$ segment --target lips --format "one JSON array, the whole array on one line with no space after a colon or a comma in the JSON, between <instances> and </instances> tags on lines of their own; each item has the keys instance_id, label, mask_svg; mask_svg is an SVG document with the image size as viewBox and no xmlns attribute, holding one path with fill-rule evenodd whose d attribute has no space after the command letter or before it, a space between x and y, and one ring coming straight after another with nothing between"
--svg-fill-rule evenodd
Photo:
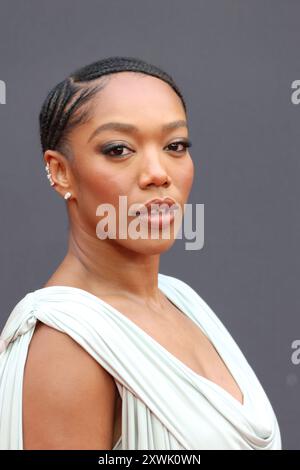
<instances>
[{"instance_id":1,"label":"lips","mask_svg":"<svg viewBox=\"0 0 300 470\"><path fill-rule=\"evenodd\" d=\"M169 197L164 197L166 198L154 198L139 206L137 213L139 215L142 209L146 207L148 211L149 215L153 210L153 212L162 211L162 208L160 208L161 205L168 206L168 208L165 208L164 212L169 212L170 208L174 210L180 206L177 203L173 198ZM155 205L154 207L151 205Z\"/></svg>"}]
</instances>

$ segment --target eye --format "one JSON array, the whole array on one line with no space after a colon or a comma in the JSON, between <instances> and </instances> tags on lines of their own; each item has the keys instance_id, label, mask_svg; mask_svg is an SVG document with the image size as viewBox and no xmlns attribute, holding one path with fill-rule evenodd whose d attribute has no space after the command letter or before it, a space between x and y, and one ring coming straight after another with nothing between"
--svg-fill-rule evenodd
<instances>
[{"instance_id":1,"label":"eye","mask_svg":"<svg viewBox=\"0 0 300 470\"><path fill-rule=\"evenodd\" d=\"M186 149L192 146L192 144L190 140L181 140L179 141L175 141L168 145L167 147L172 147L171 150L171 151L175 151L176 153L183 153L187 150ZM184 147L180 150L177 150L176 152L176 148L177 146L181 146Z\"/></svg>"},{"instance_id":2,"label":"eye","mask_svg":"<svg viewBox=\"0 0 300 470\"><path fill-rule=\"evenodd\" d=\"M111 144L102 148L102 152L105 156L106 155L114 157L125 157L129 154L122 154L124 148L127 148L128 150L128 147L122 144ZM111 152L114 152L112 155Z\"/></svg>"}]
</instances>

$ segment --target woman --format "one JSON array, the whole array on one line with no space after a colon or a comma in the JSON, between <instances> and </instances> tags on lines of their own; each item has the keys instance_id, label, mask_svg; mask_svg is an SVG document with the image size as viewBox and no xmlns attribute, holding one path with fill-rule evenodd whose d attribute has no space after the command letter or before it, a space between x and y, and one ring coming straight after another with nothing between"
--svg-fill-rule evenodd
<instances>
[{"instance_id":1,"label":"woman","mask_svg":"<svg viewBox=\"0 0 300 470\"><path fill-rule=\"evenodd\" d=\"M84 67L54 87L45 100L40 115L40 135L48 179L53 189L66 200L69 224L69 241L67 255L43 287L29 293L15 306L2 332L2 353L0 357L0 448L9 449L281 449L281 439L277 420L269 400L249 364L225 327L201 297L183 280L159 273L160 254L171 248L176 235L164 239L150 236L143 238L118 236L119 218L116 218L116 236L103 237L104 229L99 224L99 205L106 204L120 212L119 196L126 196L128 203L142 205L155 198L166 199L166 213L148 213L149 204L143 214L127 215L127 228L137 217L149 227L153 226L160 233L166 225L175 226L174 208L184 211L193 180L194 167L188 148L191 144L188 135L186 104L172 77L157 67L132 57L110 57Z\"/></svg>"}]
</instances>

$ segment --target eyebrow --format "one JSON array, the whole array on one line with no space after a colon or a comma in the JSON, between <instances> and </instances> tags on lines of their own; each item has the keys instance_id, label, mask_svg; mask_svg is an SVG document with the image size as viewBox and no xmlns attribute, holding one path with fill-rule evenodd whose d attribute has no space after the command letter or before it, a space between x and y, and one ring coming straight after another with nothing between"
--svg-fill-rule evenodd
<instances>
[{"instance_id":1,"label":"eyebrow","mask_svg":"<svg viewBox=\"0 0 300 470\"><path fill-rule=\"evenodd\" d=\"M139 128L131 124L118 122L108 122L97 127L92 133L87 142L89 142L97 135L101 132L107 130L113 130L125 132L130 133L135 133L139 132ZM162 125L162 131L164 132L176 129L182 127L187 127L187 122L184 120L178 120Z\"/></svg>"}]
</instances>

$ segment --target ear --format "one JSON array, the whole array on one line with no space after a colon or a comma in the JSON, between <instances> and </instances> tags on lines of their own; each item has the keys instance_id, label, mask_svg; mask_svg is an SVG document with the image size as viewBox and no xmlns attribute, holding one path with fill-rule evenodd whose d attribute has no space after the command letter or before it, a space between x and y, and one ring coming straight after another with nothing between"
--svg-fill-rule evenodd
<instances>
[{"instance_id":1,"label":"ear","mask_svg":"<svg viewBox=\"0 0 300 470\"><path fill-rule=\"evenodd\" d=\"M72 185L72 174L69 162L64 155L57 151L53 150L46 150L44 154L44 158L45 166L49 163L49 173L51 174L51 178L54 183L53 188L64 198L65 193L69 191L74 195L74 191Z\"/></svg>"}]
</instances>

